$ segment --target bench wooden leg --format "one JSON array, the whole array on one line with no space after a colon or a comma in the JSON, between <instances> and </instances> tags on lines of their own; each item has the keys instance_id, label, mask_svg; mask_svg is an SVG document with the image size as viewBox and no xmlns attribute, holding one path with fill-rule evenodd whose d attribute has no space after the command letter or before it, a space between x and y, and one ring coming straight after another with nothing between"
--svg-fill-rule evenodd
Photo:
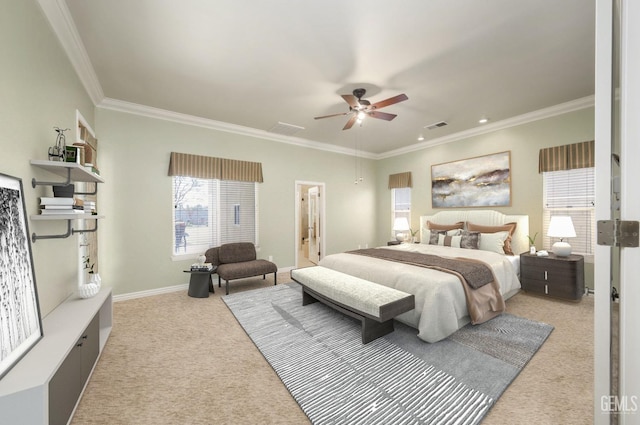
<instances>
[{"instance_id":1,"label":"bench wooden leg","mask_svg":"<svg viewBox=\"0 0 640 425\"><path fill-rule=\"evenodd\" d=\"M318 300L304 290L304 286L303 288L302 295L302 305L304 306L317 302Z\"/></svg>"},{"instance_id":2,"label":"bench wooden leg","mask_svg":"<svg viewBox=\"0 0 640 425\"><path fill-rule=\"evenodd\" d=\"M364 345L380 337L390 333L394 331L393 319L388 320L384 322L378 322L374 320L370 319L366 317L361 317L362 329L362 341Z\"/></svg>"}]
</instances>

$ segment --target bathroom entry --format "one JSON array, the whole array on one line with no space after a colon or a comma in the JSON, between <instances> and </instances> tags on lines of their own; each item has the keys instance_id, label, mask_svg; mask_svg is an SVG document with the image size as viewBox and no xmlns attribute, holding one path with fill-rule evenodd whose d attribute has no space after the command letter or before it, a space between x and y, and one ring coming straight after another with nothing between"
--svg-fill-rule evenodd
<instances>
[{"instance_id":1,"label":"bathroom entry","mask_svg":"<svg viewBox=\"0 0 640 425\"><path fill-rule=\"evenodd\" d=\"M312 182L296 182L296 252L296 267L306 267L317 265L323 255L324 249L324 183Z\"/></svg>"}]
</instances>

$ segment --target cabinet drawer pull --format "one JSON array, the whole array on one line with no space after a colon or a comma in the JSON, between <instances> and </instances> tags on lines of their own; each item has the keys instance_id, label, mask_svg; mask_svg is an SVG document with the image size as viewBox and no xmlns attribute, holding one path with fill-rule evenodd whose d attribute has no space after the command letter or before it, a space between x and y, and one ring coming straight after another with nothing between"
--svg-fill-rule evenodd
<instances>
[{"instance_id":1,"label":"cabinet drawer pull","mask_svg":"<svg viewBox=\"0 0 640 425\"><path fill-rule=\"evenodd\" d=\"M548 280L548 273L545 269L544 274L544 280Z\"/></svg>"},{"instance_id":2,"label":"cabinet drawer pull","mask_svg":"<svg viewBox=\"0 0 640 425\"><path fill-rule=\"evenodd\" d=\"M545 284L545 294L549 295L548 294L548 286L549 285Z\"/></svg>"}]
</instances>

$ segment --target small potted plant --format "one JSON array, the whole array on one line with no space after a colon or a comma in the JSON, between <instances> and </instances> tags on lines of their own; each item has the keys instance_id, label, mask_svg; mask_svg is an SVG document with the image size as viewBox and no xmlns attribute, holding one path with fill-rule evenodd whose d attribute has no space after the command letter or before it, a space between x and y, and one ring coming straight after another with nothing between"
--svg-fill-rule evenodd
<instances>
[{"instance_id":1,"label":"small potted plant","mask_svg":"<svg viewBox=\"0 0 640 425\"><path fill-rule=\"evenodd\" d=\"M538 234L538 232L536 232L532 237L529 235L527 235L530 245L530 254L534 254L536 253L535 240Z\"/></svg>"},{"instance_id":2,"label":"small potted plant","mask_svg":"<svg viewBox=\"0 0 640 425\"><path fill-rule=\"evenodd\" d=\"M418 232L419 229L414 230L410 228L411 236L413 244L414 243L418 243L417 236L416 236Z\"/></svg>"}]
</instances>

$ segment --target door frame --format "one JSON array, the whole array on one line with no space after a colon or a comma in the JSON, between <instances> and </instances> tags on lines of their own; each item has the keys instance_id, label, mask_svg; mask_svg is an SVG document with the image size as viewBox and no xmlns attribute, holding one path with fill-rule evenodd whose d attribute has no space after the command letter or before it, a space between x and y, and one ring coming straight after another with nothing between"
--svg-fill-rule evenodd
<instances>
[{"instance_id":1,"label":"door frame","mask_svg":"<svg viewBox=\"0 0 640 425\"><path fill-rule=\"evenodd\" d=\"M635 50L640 43L640 3L635 0L596 0L596 94L595 117L596 158L605 159L596 163L596 220L612 220L610 203L611 185L611 142L614 126L619 122L620 146L620 220L635 221L640 220L640 198L633 186L640 178L640 167L635 166L635 162L640 156L640 125L636 117L640 114L640 61ZM611 310L610 291L611 273L611 247L597 245L595 269L594 356L594 424L610 424L613 418L621 425L637 423L640 415L640 366L637 360L637 354L640 350L640 338L637 333L637 325L640 321L640 286L636 280L640 272L640 248L620 248L620 266L619 291L620 295L618 388L611 388L611 362L617 360L611 358ZM614 1L620 7L619 102L619 120L613 114L613 96L619 95L612 89L613 43Z\"/></svg>"},{"instance_id":2,"label":"door frame","mask_svg":"<svg viewBox=\"0 0 640 425\"><path fill-rule=\"evenodd\" d=\"M301 218L301 186L317 186L319 195L320 227L319 237L321 242L320 247L320 259L324 258L327 241L326 234L327 223L326 210L326 186L324 182L297 180L295 181L294 194L295 198L294 203L295 214L294 225L294 268L298 267L298 246L301 236L300 232Z\"/></svg>"}]
</instances>

